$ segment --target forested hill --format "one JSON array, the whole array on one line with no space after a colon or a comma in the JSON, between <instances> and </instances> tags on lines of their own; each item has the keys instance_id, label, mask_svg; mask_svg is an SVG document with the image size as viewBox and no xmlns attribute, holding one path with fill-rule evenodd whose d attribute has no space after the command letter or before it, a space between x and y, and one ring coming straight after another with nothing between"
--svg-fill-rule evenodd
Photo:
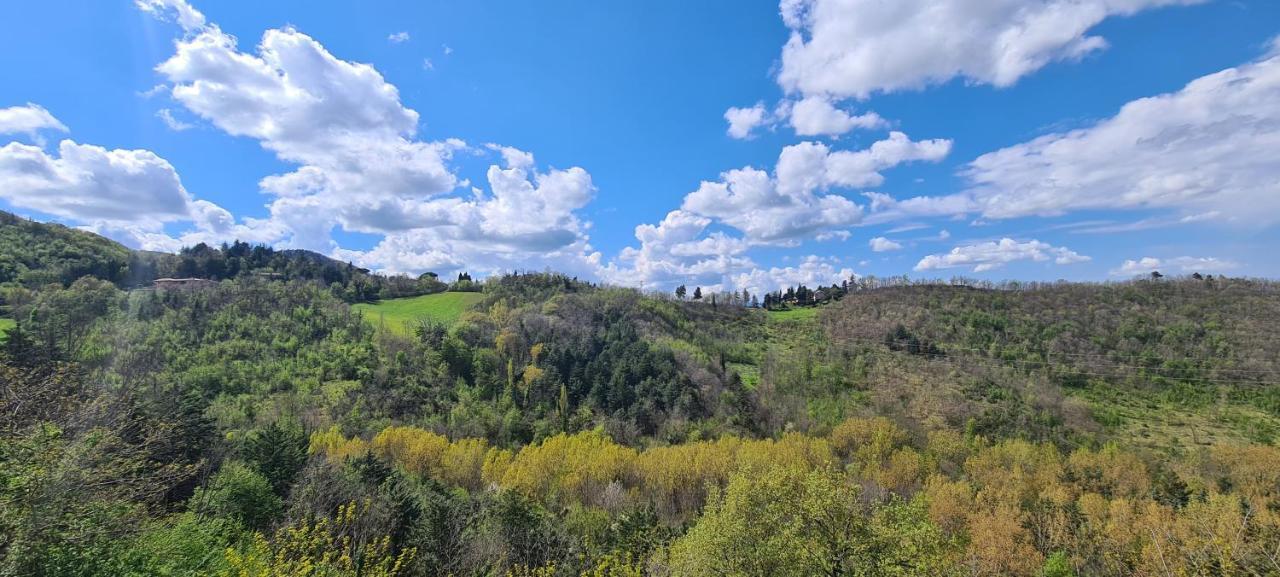
<instances>
[{"instance_id":1,"label":"forested hill","mask_svg":"<svg viewBox=\"0 0 1280 577\"><path fill-rule=\"evenodd\" d=\"M477 293L461 300L444 294L390 301L401 315L440 306L391 330L349 304L392 287L385 278L312 255L237 244L151 257L167 275L218 279L183 291L135 287L103 262L132 265L140 254L71 230L5 221L3 255L26 268L0 287L15 323L0 347L0 575L640 576L808 575L1276 575L1280 528L1279 290L1270 281L1218 278L1161 279L1109 284L1054 284L1007 290L935 285L842 288L838 302L773 311L740 306L747 298L687 300L592 284L554 273L504 275L452 285ZM54 235L74 251L9 243L18 236ZM85 272L80 278L34 276L51 270Z\"/></svg>"},{"instance_id":2,"label":"forested hill","mask_svg":"<svg viewBox=\"0 0 1280 577\"><path fill-rule=\"evenodd\" d=\"M50 283L70 284L74 280L87 275L117 283L128 283L131 251L124 246L99 235L53 223L41 223L25 219L0 210L0 285L11 284L38 286Z\"/></svg>"},{"instance_id":3,"label":"forested hill","mask_svg":"<svg viewBox=\"0 0 1280 577\"><path fill-rule=\"evenodd\" d=\"M1202 442L1223 435L1272 442L1280 432L1275 418L1280 415L1280 337L1274 328L1280 317L1280 284L1270 281L1195 276L1176 280L1148 280L1102 284L1055 283L1014 290L993 290L940 284L892 287L853 293L818 314L825 342L842 353L879 348L928 361L914 365L948 371L930 376L931 385L916 402L942 408L944 414L975 402L1006 404L1011 394L1060 411L1058 417L1082 416L1070 407L1085 402L1092 419L1134 442L1157 447ZM1042 429L1043 420L1028 414L1013 423L983 411L966 424L983 432L1015 424L1025 433ZM893 394L907 396L900 387ZM990 409L1003 416L1006 409ZM1059 426L1056 416L1047 423Z\"/></svg>"},{"instance_id":4,"label":"forested hill","mask_svg":"<svg viewBox=\"0 0 1280 577\"><path fill-rule=\"evenodd\" d=\"M53 223L39 223L0 210L0 288L7 285L34 288L51 283L66 285L86 275L110 282L122 288L135 288L148 285L157 278L194 278L221 280L250 276L318 282L329 288L338 297L348 302L361 302L444 291L449 287L430 274L415 278L372 274L368 270L306 250L276 250L270 247L239 242L214 247L201 243L181 249L177 254L132 250L103 236Z\"/></svg>"}]
</instances>

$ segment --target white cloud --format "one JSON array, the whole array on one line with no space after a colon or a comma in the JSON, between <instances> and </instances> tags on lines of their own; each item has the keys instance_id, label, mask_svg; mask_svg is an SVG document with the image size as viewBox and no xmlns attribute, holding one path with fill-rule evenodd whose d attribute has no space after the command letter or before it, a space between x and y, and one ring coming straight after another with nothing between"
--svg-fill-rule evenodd
<instances>
[{"instance_id":1,"label":"white cloud","mask_svg":"<svg viewBox=\"0 0 1280 577\"><path fill-rule=\"evenodd\" d=\"M179 120L174 117L170 109L164 108L157 111L156 116L162 120L171 130L178 131L184 131L194 127L193 125Z\"/></svg>"},{"instance_id":2,"label":"white cloud","mask_svg":"<svg viewBox=\"0 0 1280 577\"><path fill-rule=\"evenodd\" d=\"M827 98L819 96L809 96L790 106L790 123L798 136L831 136L844 134L854 129L874 129L886 127L888 123L876 113L870 112L855 116L844 110L835 107Z\"/></svg>"},{"instance_id":3,"label":"white cloud","mask_svg":"<svg viewBox=\"0 0 1280 577\"><path fill-rule=\"evenodd\" d=\"M940 160L950 151L950 142L945 140L911 141L905 134L895 132L887 139L876 142L866 149L854 151L832 151L822 143L807 142L785 147L780 154L773 177L761 170L749 167L724 172L719 181L703 182L699 188L685 197L682 209L697 214L715 218L741 231L753 242L772 242L787 241L813 233L856 224L862 217L862 208L842 195L817 193L832 188L860 188L879 185L883 180L881 171L905 162Z\"/></svg>"},{"instance_id":4,"label":"white cloud","mask_svg":"<svg viewBox=\"0 0 1280 577\"><path fill-rule=\"evenodd\" d=\"M1112 276L1129 276L1146 275L1163 269L1166 273L1174 271L1186 273L1196 272L1209 273L1220 272L1238 268L1239 264L1232 261L1219 259L1214 257L1198 257L1183 256L1167 259L1161 259L1153 257L1143 257L1137 260L1125 260L1119 268L1109 271Z\"/></svg>"},{"instance_id":5,"label":"white cloud","mask_svg":"<svg viewBox=\"0 0 1280 577\"><path fill-rule=\"evenodd\" d=\"M253 53L240 51L236 39L211 24L177 42L175 54L156 68L171 86L171 97L225 133L252 138L296 170L261 178L259 189L270 196L269 219L254 222L287 246L313 249L384 271L411 272L465 268L478 271L550 266L571 272L595 270L600 256L588 245L589 224L576 215L593 197L596 190L589 174L582 168L536 170L532 155L509 147L489 146L502 155L506 166L490 166L487 175L489 192L473 189L469 196L454 193L461 182L448 165L457 151L483 152L454 139L430 142L418 139L419 114L401 104L399 92L371 65L339 59L313 38L291 28L267 30ZM341 249L331 236L334 228L384 236L376 246L366 252ZM228 219L213 220L226 228Z\"/></svg>"},{"instance_id":6,"label":"white cloud","mask_svg":"<svg viewBox=\"0 0 1280 577\"><path fill-rule=\"evenodd\" d=\"M727 132L733 139L746 139L751 138L754 129L767 123L768 112L762 102L747 108L731 107L724 113L724 117L729 124Z\"/></svg>"},{"instance_id":7,"label":"white cloud","mask_svg":"<svg viewBox=\"0 0 1280 577\"><path fill-rule=\"evenodd\" d=\"M729 125L727 132L734 139L752 139L757 128L766 127L772 130L782 121L787 121L798 136L824 136L835 137L856 129L870 130L887 128L889 123L873 111L857 115L837 107L827 97L811 96L795 101L784 99L777 104L773 111L769 111L762 101L748 108L731 107L723 114Z\"/></svg>"},{"instance_id":8,"label":"white cloud","mask_svg":"<svg viewBox=\"0 0 1280 577\"><path fill-rule=\"evenodd\" d=\"M184 0L134 0L138 8L163 20L169 18L171 13L178 25L188 32L193 32L204 28L206 24L205 16Z\"/></svg>"},{"instance_id":9,"label":"white cloud","mask_svg":"<svg viewBox=\"0 0 1280 577\"><path fill-rule=\"evenodd\" d=\"M977 210L977 203L970 195L962 193L935 197L923 196L898 200L885 193L875 192L868 192L863 195L870 200L871 211L866 220L869 225L895 221L907 218L916 218L960 215Z\"/></svg>"},{"instance_id":10,"label":"white cloud","mask_svg":"<svg viewBox=\"0 0 1280 577\"><path fill-rule=\"evenodd\" d=\"M805 257L797 267L772 267L768 269L757 269L734 276L732 288L739 290L744 288L755 294L762 294L787 287L803 284L811 288L841 283L854 277L854 272L846 267L837 268L832 262L813 255Z\"/></svg>"},{"instance_id":11,"label":"white cloud","mask_svg":"<svg viewBox=\"0 0 1280 577\"><path fill-rule=\"evenodd\" d=\"M251 218L237 224L231 213L211 202L192 198L183 186L175 169L169 162L148 150L114 150L62 140L56 156L36 147L14 142L0 148L0 197L15 206L34 210L79 224L83 228L112 238L134 248L172 252L199 242L215 243L237 239L266 243L278 241L285 233L278 224ZM166 224L187 223L187 229L174 237L164 231Z\"/></svg>"},{"instance_id":12,"label":"white cloud","mask_svg":"<svg viewBox=\"0 0 1280 577\"><path fill-rule=\"evenodd\" d=\"M717 232L704 236L704 232L711 223L711 219L684 210L673 210L658 225L642 224L636 227L635 236L640 242L640 248L624 248L617 260L600 269L599 274L610 282L644 288L668 288L683 283L712 287L729 286L733 275L754 269L755 263L743 255L749 246L745 240Z\"/></svg>"},{"instance_id":13,"label":"white cloud","mask_svg":"<svg viewBox=\"0 0 1280 577\"><path fill-rule=\"evenodd\" d=\"M24 106L16 106L5 108L0 108L0 134L24 134L34 142L42 144L42 139L39 133L43 130L52 130L66 133L69 129L44 108L35 104L29 103Z\"/></svg>"},{"instance_id":14,"label":"white cloud","mask_svg":"<svg viewBox=\"0 0 1280 577\"><path fill-rule=\"evenodd\" d=\"M690 283L714 287L758 288L769 275L796 274L796 269L761 270L745 253L751 247L760 245L795 246L805 239L829 240L850 238L847 228L860 222L864 209L844 196L823 192L832 188L857 188L882 183L881 171L904 162L942 159L950 149L949 140L912 141L904 134L894 132L888 138L858 151L832 151L822 143L806 142L783 148L773 174L749 166L724 172L717 181L706 181L685 197L679 210L672 211L657 225L639 225L635 232L641 246L624 248L616 260L601 268L601 275L612 282L650 288ZM742 233L740 238L719 230L707 231L714 225L728 226ZM825 273L842 272L830 267L817 270L811 262L805 270Z\"/></svg>"},{"instance_id":15,"label":"white cloud","mask_svg":"<svg viewBox=\"0 0 1280 577\"><path fill-rule=\"evenodd\" d=\"M430 58L424 58L423 62L423 66L424 70L434 70L434 65Z\"/></svg>"},{"instance_id":16,"label":"white cloud","mask_svg":"<svg viewBox=\"0 0 1280 577\"><path fill-rule=\"evenodd\" d=\"M14 205L77 221L161 222L186 219L190 214L190 199L173 167L164 159L147 150L115 150L63 140L58 147L57 157L37 147L14 142L0 148L0 196Z\"/></svg>"},{"instance_id":17,"label":"white cloud","mask_svg":"<svg viewBox=\"0 0 1280 577\"><path fill-rule=\"evenodd\" d=\"M388 207L374 207L374 214L365 215L358 220L384 223L390 220L403 218L408 221L398 230L390 230L379 244L369 251L337 250L339 256L363 265L391 272L421 272L427 270L451 270L465 267L478 272L491 272L543 265L574 273L594 272L600 256L591 250L587 233L589 225L575 214L593 199L596 189L589 174L580 167L536 172L532 155L514 148L489 145L503 155L506 167L490 166L486 175L491 194L475 189L471 200L450 197L420 202L395 203Z\"/></svg>"},{"instance_id":18,"label":"white cloud","mask_svg":"<svg viewBox=\"0 0 1280 577\"><path fill-rule=\"evenodd\" d=\"M997 218L1059 214L1076 210L1128 208L1169 208L1188 216L1217 213L1241 222L1265 225L1280 221L1280 164L1276 164L1274 150L1280 150L1280 55L1198 78L1178 92L1128 102L1118 114L1091 127L1050 135L983 155L974 161L966 173L974 185L970 192L986 217Z\"/></svg>"},{"instance_id":19,"label":"white cloud","mask_svg":"<svg viewBox=\"0 0 1280 577\"><path fill-rule=\"evenodd\" d=\"M853 272L846 268L837 268L833 261L813 256L805 257L798 266L761 268L745 254L752 244L719 231L704 234L712 223L711 219L681 210L672 211L657 225L642 224L636 227L636 235L641 247L623 249L617 261L598 268L598 274L608 282L666 291L680 284L703 287L704 291L740 290L745 289L757 294L801 283L811 286L838 283L852 276Z\"/></svg>"},{"instance_id":20,"label":"white cloud","mask_svg":"<svg viewBox=\"0 0 1280 577\"><path fill-rule=\"evenodd\" d=\"M884 237L875 237L869 240L869 245L874 252L885 252L899 250L903 248L902 244Z\"/></svg>"},{"instance_id":21,"label":"white cloud","mask_svg":"<svg viewBox=\"0 0 1280 577\"><path fill-rule=\"evenodd\" d=\"M457 180L446 164L452 153L465 145L459 141L424 142L414 139L420 116L400 103L398 91L369 65L339 60L313 39L292 29L267 30L255 56L238 51L235 39L211 25L195 36L179 41L174 55L156 68L172 83L171 96L196 114L229 134L254 138L285 161L301 165L295 172L263 178L262 189L279 197L271 206L272 216L283 220L293 232L289 245L326 251L335 247L328 234L335 224L362 231L402 230L413 224L399 207L453 190Z\"/></svg>"},{"instance_id":22,"label":"white cloud","mask_svg":"<svg viewBox=\"0 0 1280 577\"><path fill-rule=\"evenodd\" d=\"M1022 260L1041 261L1051 260L1057 264L1062 265L1090 261L1090 257L1081 255L1064 247L1055 247L1037 240L1018 242L1007 237L997 241L992 241L955 247L948 253L925 256L915 267L915 271L921 271L962 267L973 267L973 272L982 272L997 269L1009 263Z\"/></svg>"},{"instance_id":23,"label":"white cloud","mask_svg":"<svg viewBox=\"0 0 1280 577\"><path fill-rule=\"evenodd\" d=\"M935 162L943 159L950 153L952 141L944 139L935 139L919 141L911 141L905 133L894 131L886 139L875 142L868 149L856 151L841 151L831 153L826 160L826 180L829 184L854 188L877 186L883 182L881 171L903 163L916 161Z\"/></svg>"},{"instance_id":24,"label":"white cloud","mask_svg":"<svg viewBox=\"0 0 1280 577\"><path fill-rule=\"evenodd\" d=\"M787 92L843 98L868 98L872 93L921 88L962 77L966 82L1006 86L1052 62L1077 59L1106 47L1106 40L1088 32L1107 17L1128 15L1154 7L1196 3L1203 0L894 0L781 0L781 14L792 35L784 47L778 81Z\"/></svg>"},{"instance_id":25,"label":"white cloud","mask_svg":"<svg viewBox=\"0 0 1280 577\"><path fill-rule=\"evenodd\" d=\"M387 38L389 42L397 44L409 41L411 38L410 34L406 31L402 31L400 32L392 33Z\"/></svg>"}]
</instances>

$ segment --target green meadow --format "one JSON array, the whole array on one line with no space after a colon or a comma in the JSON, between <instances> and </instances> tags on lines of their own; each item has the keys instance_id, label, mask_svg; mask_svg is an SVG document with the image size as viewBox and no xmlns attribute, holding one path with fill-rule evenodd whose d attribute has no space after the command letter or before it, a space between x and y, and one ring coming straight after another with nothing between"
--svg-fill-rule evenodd
<instances>
[{"instance_id":1,"label":"green meadow","mask_svg":"<svg viewBox=\"0 0 1280 577\"><path fill-rule=\"evenodd\" d=\"M453 324L463 312L483 299L483 294L475 292L446 292L420 296L385 300L374 303L359 303L352 307L361 312L367 321L399 333L408 334L416 323L423 320L446 324Z\"/></svg>"}]
</instances>

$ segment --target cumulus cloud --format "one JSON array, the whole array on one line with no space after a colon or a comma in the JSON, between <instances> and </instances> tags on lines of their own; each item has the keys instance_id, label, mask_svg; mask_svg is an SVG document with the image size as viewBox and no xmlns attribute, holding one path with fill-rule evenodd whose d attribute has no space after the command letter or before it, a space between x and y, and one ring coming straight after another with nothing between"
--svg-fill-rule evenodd
<instances>
[{"instance_id":1,"label":"cumulus cloud","mask_svg":"<svg viewBox=\"0 0 1280 577\"><path fill-rule=\"evenodd\" d=\"M903 245L900 243L884 237L875 237L869 240L869 247L875 252L888 252L902 249Z\"/></svg>"},{"instance_id":2,"label":"cumulus cloud","mask_svg":"<svg viewBox=\"0 0 1280 577\"><path fill-rule=\"evenodd\" d=\"M67 133L69 129L44 108L35 104L29 103L24 106L16 106L5 108L0 108L0 134L23 134L35 142L43 144L40 132L44 130L50 130Z\"/></svg>"},{"instance_id":3,"label":"cumulus cloud","mask_svg":"<svg viewBox=\"0 0 1280 577\"><path fill-rule=\"evenodd\" d=\"M1079 210L1123 208L1168 208L1189 216L1218 213L1241 222L1268 225L1280 219L1280 164L1276 164L1274 150L1280 150L1280 56L1273 55L1265 59L1198 78L1176 92L1129 102L1113 117L1086 128L1049 135L983 155L973 162L966 173L973 185L969 193L985 217L996 218L1059 214Z\"/></svg>"},{"instance_id":4,"label":"cumulus cloud","mask_svg":"<svg viewBox=\"0 0 1280 577\"><path fill-rule=\"evenodd\" d=\"M698 189L686 195L679 210L672 211L657 225L639 225L635 235L641 246L625 248L615 261L602 268L601 275L612 282L637 286L669 288L673 284L692 283L714 287L756 288L769 274L792 274L798 272L785 268L774 271L761 269L745 254L751 247L763 245L794 246L810 238L820 240L849 239L848 227L860 223L864 209L843 195L827 192L834 188L856 188L878 185L883 181L882 171L905 162L941 160L950 150L949 140L912 141L904 134L897 132L863 150L834 151L822 143L806 142L783 148L772 174L750 166L721 173L719 180L702 182ZM815 269L817 260L804 270L842 273L834 269ZM737 237L715 227L726 227L742 233Z\"/></svg>"},{"instance_id":5,"label":"cumulus cloud","mask_svg":"<svg viewBox=\"0 0 1280 577\"><path fill-rule=\"evenodd\" d=\"M772 130L780 123L787 122L798 136L822 136L835 137L857 129L871 130L887 128L889 123L873 111L857 115L837 106L828 98L821 96L809 96L796 101L783 98L771 112L761 101L748 108L732 107L725 112L724 116L729 125L727 131L730 136L737 139L749 139L754 137L754 131L758 128L766 127Z\"/></svg>"},{"instance_id":6,"label":"cumulus cloud","mask_svg":"<svg viewBox=\"0 0 1280 577\"><path fill-rule=\"evenodd\" d=\"M56 156L37 147L13 142L0 148L0 195L13 205L76 221L168 221L184 219L190 216L190 198L171 164L149 150L116 150L64 140L59 144Z\"/></svg>"},{"instance_id":7,"label":"cumulus cloud","mask_svg":"<svg viewBox=\"0 0 1280 577\"><path fill-rule=\"evenodd\" d=\"M504 164L491 166L486 174L489 190L458 191L461 181L449 165L455 152L484 153L457 139L429 141L418 138L420 114L402 104L398 90L371 65L339 59L315 39L292 28L266 30L253 52L241 50L236 39L210 23L193 29L176 43L175 53L156 68L165 78L172 98L193 113L229 135L250 137L295 169L261 178L258 188L270 197L268 218L252 222L286 246L316 250L387 272L447 271L462 268L479 271L550 266L570 271L593 270L600 259L587 242L590 224L576 215L595 195L591 176L581 167L536 169L531 153L491 144L490 148L502 156ZM341 249L332 234L337 229L383 235L375 247L365 251ZM139 1L151 13L175 8L175 1ZM234 218L211 212L209 222L235 232ZM390 35L391 43L410 39L407 32Z\"/></svg>"},{"instance_id":8,"label":"cumulus cloud","mask_svg":"<svg viewBox=\"0 0 1280 577\"><path fill-rule=\"evenodd\" d=\"M666 288L683 283L712 287L727 286L733 275L753 269L756 264L743 254L751 246L742 239L718 232L703 236L712 219L682 210L670 211L657 225L643 224L636 227L635 236L640 242L640 248L628 247L622 250L617 261L600 268L600 275L610 282L644 288Z\"/></svg>"},{"instance_id":9,"label":"cumulus cloud","mask_svg":"<svg viewBox=\"0 0 1280 577\"><path fill-rule=\"evenodd\" d=\"M1135 260L1125 260L1120 267L1109 271L1112 276L1129 276L1146 275L1163 269L1165 273L1173 271L1186 273L1197 272L1208 273L1221 272L1234 269L1239 267L1238 263L1213 257L1198 257L1182 256L1168 259L1163 259L1152 257L1145 257Z\"/></svg>"},{"instance_id":10,"label":"cumulus cloud","mask_svg":"<svg viewBox=\"0 0 1280 577\"><path fill-rule=\"evenodd\" d=\"M812 288L822 285L839 284L844 281L854 278L853 270L846 267L839 267L830 260L813 255L804 257L798 266L790 267L773 267L766 269L757 269L734 276L732 288L739 290L746 289L755 294L760 294L796 285L803 284Z\"/></svg>"},{"instance_id":11,"label":"cumulus cloud","mask_svg":"<svg viewBox=\"0 0 1280 577\"><path fill-rule=\"evenodd\" d=\"M856 116L833 105L827 98L819 96L809 96L797 102L790 107L790 123L797 135L804 136L832 136L844 134L854 129L874 129L887 127L888 123L875 112L869 112Z\"/></svg>"},{"instance_id":12,"label":"cumulus cloud","mask_svg":"<svg viewBox=\"0 0 1280 577\"><path fill-rule=\"evenodd\" d=\"M1062 265L1090 261L1090 257L1084 256L1064 247L1055 247L1037 240L1018 242L1007 237L999 240L954 247L949 253L926 256L914 267L916 271L921 271L965 267L973 267L973 272L983 272L997 269L1008 263L1025 260L1041 262L1051 260L1056 264Z\"/></svg>"},{"instance_id":13,"label":"cumulus cloud","mask_svg":"<svg viewBox=\"0 0 1280 577\"><path fill-rule=\"evenodd\" d=\"M600 256L591 250L587 233L589 225L575 214L593 199L596 189L588 172L579 167L536 172L532 154L513 148L489 145L503 156L505 166L490 166L487 172L490 193L475 188L471 199L451 197L419 202L397 203L385 208L386 214L365 215L362 221L381 222L401 218L407 219L400 230L389 231L381 242L369 251L338 250L336 254L363 265L391 272L421 272L427 270L451 270L464 267L486 272L528 267L534 262L572 272L589 272L597 266Z\"/></svg>"},{"instance_id":14,"label":"cumulus cloud","mask_svg":"<svg viewBox=\"0 0 1280 577\"><path fill-rule=\"evenodd\" d=\"M679 284L703 287L704 291L745 290L758 294L801 283L811 286L838 283L853 276L853 270L838 267L835 261L807 255L797 266L762 268L745 254L752 245L748 242L720 231L705 233L713 220L682 210L674 210L656 225L643 224L636 227L636 235L641 247L623 249L617 261L598 268L598 275L610 282L648 289L669 290Z\"/></svg>"},{"instance_id":15,"label":"cumulus cloud","mask_svg":"<svg viewBox=\"0 0 1280 577\"><path fill-rule=\"evenodd\" d=\"M1153 7L1199 3L1204 0L972 0L781 0L781 14L792 35L784 46L778 82L787 92L864 99L874 93L920 88L958 78L973 83L1007 86L1052 62L1077 59L1106 47L1106 40L1088 32L1108 17L1129 15Z\"/></svg>"},{"instance_id":16,"label":"cumulus cloud","mask_svg":"<svg viewBox=\"0 0 1280 577\"><path fill-rule=\"evenodd\" d=\"M406 31L399 32L393 33L388 36L388 42L397 44L401 43L406 42L411 38L410 34Z\"/></svg>"},{"instance_id":17,"label":"cumulus cloud","mask_svg":"<svg viewBox=\"0 0 1280 577\"><path fill-rule=\"evenodd\" d=\"M425 142L414 139L420 116L400 103L398 90L369 65L338 60L313 38L292 29L267 30L255 55L239 51L236 40L213 25L177 43L176 53L156 68L172 84L171 95L187 109L229 134L253 138L286 162L301 165L293 172L263 178L260 188L278 198L270 206L271 213L294 233L288 241L291 246L327 251L335 247L329 233L336 224L367 233L411 228L415 214L400 209L453 189L458 181L446 164L453 152L466 146L459 141Z\"/></svg>"},{"instance_id":18,"label":"cumulus cloud","mask_svg":"<svg viewBox=\"0 0 1280 577\"><path fill-rule=\"evenodd\" d=\"M682 209L697 214L714 218L741 231L753 242L779 242L834 228L850 226L860 221L863 209L842 195L820 193L830 188L860 188L878 185L884 181L881 171L906 162L940 160L950 151L950 140L911 141L904 133L894 132L887 139L876 142L866 149L854 151L833 151L822 143L806 142L786 147L782 151L772 176L761 170L749 167L723 172L720 180L703 182L698 189L685 197Z\"/></svg>"},{"instance_id":19,"label":"cumulus cloud","mask_svg":"<svg viewBox=\"0 0 1280 577\"><path fill-rule=\"evenodd\" d=\"M727 132L733 139L747 139L752 137L752 132L758 127L768 123L767 117L769 113L762 102L746 108L731 107L724 113L724 117L728 124Z\"/></svg>"},{"instance_id":20,"label":"cumulus cloud","mask_svg":"<svg viewBox=\"0 0 1280 577\"><path fill-rule=\"evenodd\" d=\"M55 155L36 147L14 142L0 148L0 196L14 206L33 210L67 220L89 230L112 238L134 248L172 252L199 242L215 243L237 239L259 242L274 242L284 234L278 224L250 219L238 224L230 212L211 202L193 198L184 187L175 169L169 162L150 151L113 149L62 140ZM174 237L164 230L167 224L185 225L185 230Z\"/></svg>"}]
</instances>

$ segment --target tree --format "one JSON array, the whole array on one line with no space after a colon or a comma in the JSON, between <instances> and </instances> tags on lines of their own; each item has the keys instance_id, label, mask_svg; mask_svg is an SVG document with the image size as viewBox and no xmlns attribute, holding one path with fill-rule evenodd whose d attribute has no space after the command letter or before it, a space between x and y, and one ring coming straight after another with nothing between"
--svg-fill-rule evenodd
<instances>
[{"instance_id":1,"label":"tree","mask_svg":"<svg viewBox=\"0 0 1280 577\"><path fill-rule=\"evenodd\" d=\"M308 439L299 426L283 426L277 421L251 435L246 443L244 451L245 457L255 470L265 477L277 495L285 495L298 473L306 463L307 457Z\"/></svg>"},{"instance_id":2,"label":"tree","mask_svg":"<svg viewBox=\"0 0 1280 577\"><path fill-rule=\"evenodd\" d=\"M685 299L687 292L687 287L683 284L682 284L675 288L675 294L677 298L681 300Z\"/></svg>"},{"instance_id":3,"label":"tree","mask_svg":"<svg viewBox=\"0 0 1280 577\"><path fill-rule=\"evenodd\" d=\"M700 287L695 287L695 289L693 295L693 300L701 300L702 298L702 292Z\"/></svg>"},{"instance_id":4,"label":"tree","mask_svg":"<svg viewBox=\"0 0 1280 577\"><path fill-rule=\"evenodd\" d=\"M355 502L338 508L337 514L333 518L302 522L298 525L281 529L270 542L259 533L246 547L226 550L226 568L218 575L226 577L395 577L404 573L416 553L416 549L405 549L398 552L393 551L390 537L376 538L365 541L352 539L351 533L362 521L364 513Z\"/></svg>"},{"instance_id":5,"label":"tree","mask_svg":"<svg viewBox=\"0 0 1280 577\"><path fill-rule=\"evenodd\" d=\"M197 490L191 500L197 512L237 521L252 529L264 529L281 512L283 505L281 499L272 491L272 487L265 477L239 462L229 462L213 478L208 487Z\"/></svg>"},{"instance_id":6,"label":"tree","mask_svg":"<svg viewBox=\"0 0 1280 577\"><path fill-rule=\"evenodd\" d=\"M696 576L861 576L935 575L945 572L947 543L927 518L923 503L890 502L874 513L864 510L858 498L858 488L841 472L820 469L807 471L795 466L764 471L740 472L732 478L722 494L713 494L704 514L687 534L672 545L671 563L674 574Z\"/></svg>"}]
</instances>

